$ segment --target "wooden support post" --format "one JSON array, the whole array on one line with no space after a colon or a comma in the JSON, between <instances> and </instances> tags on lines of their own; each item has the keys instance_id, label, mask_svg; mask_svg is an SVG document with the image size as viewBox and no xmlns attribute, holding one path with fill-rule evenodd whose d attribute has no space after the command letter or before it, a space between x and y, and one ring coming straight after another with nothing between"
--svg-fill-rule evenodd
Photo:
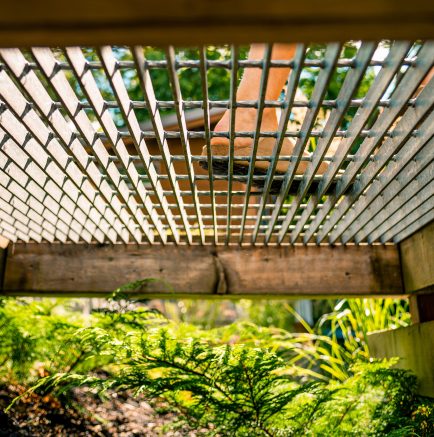
<instances>
[{"instance_id":1,"label":"wooden support post","mask_svg":"<svg viewBox=\"0 0 434 437\"><path fill-rule=\"evenodd\" d=\"M4 284L4 278L6 266L7 254L7 249L5 248L0 248L0 292L4 291L3 290Z\"/></svg>"},{"instance_id":2,"label":"wooden support post","mask_svg":"<svg viewBox=\"0 0 434 437\"><path fill-rule=\"evenodd\" d=\"M400 250L404 289L409 295L411 316L414 325L404 328L370 334L368 340L372 357L379 358L390 358L396 356L401 358L396 367L411 369L419 379L419 394L434 397L434 222L400 243Z\"/></svg>"},{"instance_id":3,"label":"wooden support post","mask_svg":"<svg viewBox=\"0 0 434 437\"><path fill-rule=\"evenodd\" d=\"M409 296L410 307L410 311L413 323L421 323L430 321L434 321L434 287L429 287L429 288L420 293Z\"/></svg>"},{"instance_id":4,"label":"wooden support post","mask_svg":"<svg viewBox=\"0 0 434 437\"><path fill-rule=\"evenodd\" d=\"M368 340L371 356L378 358L384 358L399 357L400 360L396 367L412 370L418 378L418 393L425 396L434 397L434 321L431 321L393 330L384 331L370 334Z\"/></svg>"}]
</instances>

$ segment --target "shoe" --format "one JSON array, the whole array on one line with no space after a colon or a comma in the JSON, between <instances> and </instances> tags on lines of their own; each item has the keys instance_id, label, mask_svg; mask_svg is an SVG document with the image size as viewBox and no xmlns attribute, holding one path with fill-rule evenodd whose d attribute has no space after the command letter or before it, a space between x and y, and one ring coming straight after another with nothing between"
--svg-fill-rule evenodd
<instances>
[{"instance_id":1,"label":"shoe","mask_svg":"<svg viewBox=\"0 0 434 437\"><path fill-rule=\"evenodd\" d=\"M229 152L229 145L211 144L213 171L215 175L228 175L228 160L217 158L223 156L228 156ZM277 139L271 137L259 138L256 156L271 156ZM233 169L233 176L248 175L250 161L234 160ZM260 176L266 175L271 162L255 160L254 175ZM294 147L293 142L286 137L282 144L280 156L287 156L292 155ZM244 146L238 146L234 145L234 156L251 156L252 145ZM275 175L284 175L289 166L290 161L286 160L278 160L275 170ZM272 194L280 192L283 178L273 180L270 192ZM208 170L207 151L207 146L204 146L201 155L205 159L198 161L201 167ZM300 175L304 174L309 163L308 161L301 161L296 170L296 174ZM253 185L259 188L263 188L265 183L265 178L253 179ZM323 175L329 164L322 162L316 174ZM294 180L291 187L290 193L298 191L299 180ZM304 151L303 156L310 156L310 153Z\"/></svg>"}]
</instances>

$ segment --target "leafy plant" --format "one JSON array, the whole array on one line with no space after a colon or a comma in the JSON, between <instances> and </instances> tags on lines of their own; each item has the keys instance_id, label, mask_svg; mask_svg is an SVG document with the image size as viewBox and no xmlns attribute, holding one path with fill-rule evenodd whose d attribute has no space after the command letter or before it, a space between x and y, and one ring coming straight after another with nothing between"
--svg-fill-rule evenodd
<instances>
[{"instance_id":1,"label":"leafy plant","mask_svg":"<svg viewBox=\"0 0 434 437\"><path fill-rule=\"evenodd\" d=\"M33 343L33 356L28 349L21 349L27 358L8 362L8 377L23 378L23 373L15 372L24 361L30 369L39 362L44 371L25 396L35 392L45 395L49 393L66 400L74 387L87 387L101 396L115 392L125 392L155 400L161 399L177 414L178 420L171 425L174 429L188 423L191 428L201 430L202 435L238 436L397 435L430 435L434 430L433 402L415 395L416 379L410 372L391 368L393 361L370 362L365 336L370 329L407 324L408 316L404 302L389 300L368 301L342 301L313 328L305 327L309 332L297 335L278 328L264 328L245 322L206 331L190 324L172 322L156 311L150 311L141 303L132 305L120 289L107 308L92 313L87 321L76 315L76 329L61 324L57 329L57 341L53 340L51 320L61 317L56 302L25 303L8 299L2 302L0 321L5 314L19 326L23 307L30 326L39 317L46 318L42 332L35 330L28 337ZM65 320L76 313L71 306L63 307ZM13 338L14 332L3 328L2 332ZM40 317L40 307L49 309Z\"/></svg>"}]
</instances>

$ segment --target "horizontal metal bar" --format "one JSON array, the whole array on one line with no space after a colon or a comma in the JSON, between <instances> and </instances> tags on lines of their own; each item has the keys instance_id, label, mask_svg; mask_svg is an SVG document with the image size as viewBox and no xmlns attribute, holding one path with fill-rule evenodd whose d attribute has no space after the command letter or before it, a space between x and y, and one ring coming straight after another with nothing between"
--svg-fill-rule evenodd
<instances>
[{"instance_id":1,"label":"horizontal metal bar","mask_svg":"<svg viewBox=\"0 0 434 437\"><path fill-rule=\"evenodd\" d=\"M172 162L185 162L185 158L184 155L171 155ZM234 160L240 161L244 161L248 162L251 160L251 156L235 155ZM279 161L290 161L296 159L296 156L292 155L279 156ZM217 159L226 163L230 158L226 155L213 155L213 159ZM202 155L192 155L191 158L193 162L200 162L207 158ZM273 156L257 156L256 159L258 161L272 161ZM163 160L163 157L160 155L151 155L151 161L155 162L159 162ZM132 161L136 161L140 159L138 155L130 155L130 158ZM112 161L117 161L119 157L110 155L109 160ZM310 161L313 159L309 156L304 156L306 157L302 157L302 161ZM348 155L346 162L352 161L355 155ZM323 159L326 161L330 161L333 159L331 156L327 156ZM371 155L370 159L374 159L375 155ZM93 157L89 157L93 160L97 159Z\"/></svg>"},{"instance_id":2,"label":"horizontal metal bar","mask_svg":"<svg viewBox=\"0 0 434 437\"><path fill-rule=\"evenodd\" d=\"M233 180L244 181L249 177L246 175L232 175ZM229 176L225 175L221 175L213 174L213 180L227 180ZM199 180L208 181L210 176L206 175L195 175L195 180ZM184 174L180 174L175 177L176 180L189 180L189 176ZM252 179L259 181L265 180L266 175L254 175ZM169 180L169 175L159 174L157 178L160 180ZM280 174L276 174L273 179L276 180L284 180L284 175ZM139 179L146 181L148 180L146 175L140 175ZM314 180L320 181L322 177L321 175L315 175ZM302 175L297 175L293 180L302 180ZM342 176L338 174L335 178L335 181L339 181ZM128 180L128 175L121 175L121 178Z\"/></svg>"},{"instance_id":3,"label":"horizontal metal bar","mask_svg":"<svg viewBox=\"0 0 434 437\"><path fill-rule=\"evenodd\" d=\"M181 103L184 110L199 109L205 108L202 100L183 100ZM230 100L209 100L209 109L230 109ZM233 104L235 108L258 108L258 100L239 100ZM283 100L264 100L264 107L269 108L285 108L287 104ZM168 100L157 100L157 107L160 109L175 109L175 102ZM294 100L291 108L309 108L311 104L310 100ZM333 109L339 105L339 100L328 99L321 102L321 107ZM129 105L134 109L148 109L147 102L132 100ZM349 103L349 107L362 107L365 103L365 99L352 99ZM105 106L110 109L119 109L119 104L115 101L105 101ZM382 99L375 105L378 107L390 107L390 99ZM93 109L91 104L86 101L81 101L78 106L82 109ZM62 108L62 102L54 101L52 103L53 108ZM409 99L406 104L414 107L415 99Z\"/></svg>"},{"instance_id":4,"label":"horizontal metal bar","mask_svg":"<svg viewBox=\"0 0 434 437\"><path fill-rule=\"evenodd\" d=\"M187 134L188 139L206 139L206 135L204 131L188 131ZM254 138L254 132L252 131L234 131L234 138ZM169 131L165 130L164 133L166 139L179 139L181 136L180 132L176 131ZM229 132L222 131L220 132L210 132L210 138L230 138ZM278 134L276 131L262 131L257 135L264 138L277 138ZM288 131L283 134L284 137L293 138L298 138L304 135L304 133L300 131ZM314 138L323 137L324 131L322 130L313 130L309 132L308 138ZM144 139L156 139L156 134L152 131L141 131L141 134ZM376 132L369 130L362 130L359 135L362 138L374 136ZM348 131L344 130L338 130L334 136L338 138L346 137ZM123 138L130 138L129 132L120 131L118 134ZM393 135L393 131L386 131L383 137L389 137ZM409 134L412 136L418 136L418 130L416 129ZM102 140L106 140L104 134L100 134L99 136Z\"/></svg>"},{"instance_id":5,"label":"horizontal metal bar","mask_svg":"<svg viewBox=\"0 0 434 437\"><path fill-rule=\"evenodd\" d=\"M229 60L206 60L206 68L221 68L231 70L234 64ZM175 66L176 69L189 68L200 68L200 60L182 60L176 59ZM144 67L147 69L167 69L167 60L144 60ZM263 68L263 64L261 60L237 60L238 68ZM294 64L293 60L270 60L270 68L292 68ZM326 62L322 59L305 59L303 63L304 67L313 67L324 68ZM356 65L355 58L346 58L337 60L336 66L354 68ZM116 65L118 69L135 69L135 64L131 61L117 61ZM99 70L104 69L100 61L86 61L86 69L95 70ZM410 66L414 66L417 57L408 57L403 60L402 65ZM68 70L72 69L68 62L57 61L57 69ZM380 67L385 65L385 60L380 60L372 59L368 65ZM33 69L40 69L36 63L28 62L28 68ZM5 68L4 64L0 62L0 69Z\"/></svg>"}]
</instances>

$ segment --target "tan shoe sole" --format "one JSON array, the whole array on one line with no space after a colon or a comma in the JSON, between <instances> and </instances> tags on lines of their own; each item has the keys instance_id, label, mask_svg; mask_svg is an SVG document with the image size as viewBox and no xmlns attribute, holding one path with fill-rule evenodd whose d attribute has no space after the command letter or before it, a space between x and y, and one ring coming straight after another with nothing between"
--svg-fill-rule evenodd
<instances>
[{"instance_id":1,"label":"tan shoe sole","mask_svg":"<svg viewBox=\"0 0 434 437\"><path fill-rule=\"evenodd\" d=\"M215 144L211 146L213 158L213 170L216 175L227 175L228 169L228 161L218 159L213 157L222 156L228 156L230 148L226 145ZM276 139L269 137L259 139L256 156L272 156ZM234 160L233 175L248 175L249 161ZM266 175L271 161L259 161L255 161L254 175ZM294 146L292 142L286 137L283 142L280 154L282 156L287 156L292 154ZM252 145L246 146L234 146L234 156L251 156ZM275 173L277 175L281 175L285 174L290 162L281 160L277 162ZM304 174L308 166L309 162L305 161L300 161L295 174L300 175ZM273 180L270 193L276 193L280 191L282 180ZM326 171L328 164L323 162L316 173L320 175ZM263 188L265 180L254 180L253 184L259 188ZM298 187L299 183L295 180L291 188L291 192L296 191ZM200 164L202 168L208 169L208 163L205 158ZM207 147L203 146L202 156L207 157ZM310 156L309 152L305 152L303 156Z\"/></svg>"}]
</instances>

